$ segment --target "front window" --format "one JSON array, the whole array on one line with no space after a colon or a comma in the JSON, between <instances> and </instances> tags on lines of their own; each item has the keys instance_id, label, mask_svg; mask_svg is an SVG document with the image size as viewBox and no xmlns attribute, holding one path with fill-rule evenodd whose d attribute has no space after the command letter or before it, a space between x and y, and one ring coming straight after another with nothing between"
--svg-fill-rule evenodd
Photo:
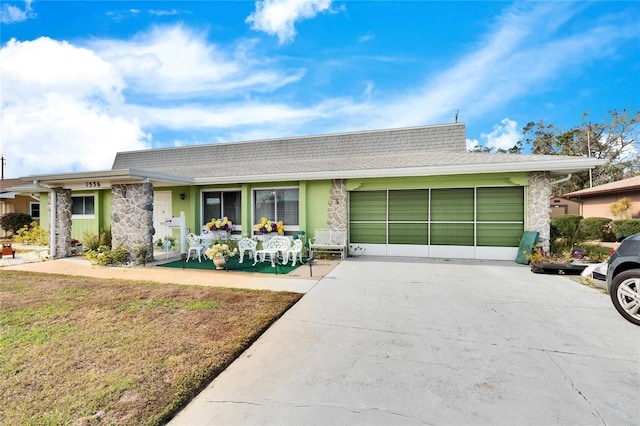
<instances>
[{"instance_id":1,"label":"front window","mask_svg":"<svg viewBox=\"0 0 640 426\"><path fill-rule=\"evenodd\" d=\"M95 213L94 200L94 196L73 196L72 199L72 216L93 216Z\"/></svg>"},{"instance_id":2,"label":"front window","mask_svg":"<svg viewBox=\"0 0 640 426\"><path fill-rule=\"evenodd\" d=\"M203 205L202 226L214 218L220 219L226 216L238 229L241 229L241 191L208 191L202 193L202 207Z\"/></svg>"},{"instance_id":3,"label":"front window","mask_svg":"<svg viewBox=\"0 0 640 426\"><path fill-rule=\"evenodd\" d=\"M40 217L40 203L35 202L31 202L33 203L30 203L30 215L32 218L33 219L39 219Z\"/></svg>"},{"instance_id":4,"label":"front window","mask_svg":"<svg viewBox=\"0 0 640 426\"><path fill-rule=\"evenodd\" d=\"M286 188L284 189L263 189L254 191L254 222L258 222L263 217L275 222L282 221L286 230L297 230L299 226L299 192L298 188Z\"/></svg>"}]
</instances>

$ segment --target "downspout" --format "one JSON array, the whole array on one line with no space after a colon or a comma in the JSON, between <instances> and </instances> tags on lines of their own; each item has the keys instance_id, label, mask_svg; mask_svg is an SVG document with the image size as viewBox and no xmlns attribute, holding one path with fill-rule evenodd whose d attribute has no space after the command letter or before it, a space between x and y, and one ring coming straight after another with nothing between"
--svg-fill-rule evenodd
<instances>
[{"instance_id":1,"label":"downspout","mask_svg":"<svg viewBox=\"0 0 640 426\"><path fill-rule=\"evenodd\" d=\"M565 182L572 178L572 174L570 172L567 176L558 180L550 182L549 185L554 185L556 184Z\"/></svg>"},{"instance_id":2,"label":"downspout","mask_svg":"<svg viewBox=\"0 0 640 426\"><path fill-rule=\"evenodd\" d=\"M49 258L55 258L56 254L56 241L55 234L56 236L57 206L57 199L55 190L50 186L45 185L40 183L35 179L33 182L35 186L40 188L47 189L49 192L51 201L50 204L51 208L50 209L49 240L50 244L49 251Z\"/></svg>"}]
</instances>

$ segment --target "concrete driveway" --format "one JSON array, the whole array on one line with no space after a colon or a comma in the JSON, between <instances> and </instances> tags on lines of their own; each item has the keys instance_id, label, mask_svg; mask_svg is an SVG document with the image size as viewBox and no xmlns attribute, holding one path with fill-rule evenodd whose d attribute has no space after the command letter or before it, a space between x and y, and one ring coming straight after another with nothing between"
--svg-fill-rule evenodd
<instances>
[{"instance_id":1,"label":"concrete driveway","mask_svg":"<svg viewBox=\"0 0 640 426\"><path fill-rule=\"evenodd\" d=\"M246 425L359 424L384 425L536 424L609 425L640 424L640 329L620 317L605 294L564 277L534 274L527 267L511 262L450 261L358 258L344 261L318 283L303 298L173 420L170 425Z\"/></svg>"}]
</instances>

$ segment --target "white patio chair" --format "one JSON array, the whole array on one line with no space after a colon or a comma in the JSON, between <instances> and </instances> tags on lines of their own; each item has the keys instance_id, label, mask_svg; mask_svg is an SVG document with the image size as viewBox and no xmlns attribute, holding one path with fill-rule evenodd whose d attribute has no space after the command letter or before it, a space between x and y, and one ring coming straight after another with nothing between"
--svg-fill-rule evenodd
<instances>
[{"instance_id":1,"label":"white patio chair","mask_svg":"<svg viewBox=\"0 0 640 426\"><path fill-rule=\"evenodd\" d=\"M189 261L193 252L194 254L194 259L196 255L200 263L201 259L205 247L201 242L200 238L196 234L190 233L186 236L188 247L188 252L187 261Z\"/></svg>"},{"instance_id":2,"label":"white patio chair","mask_svg":"<svg viewBox=\"0 0 640 426\"><path fill-rule=\"evenodd\" d=\"M287 263L290 255L292 257L292 261L291 266L295 266L298 258L302 264L302 257L303 241L300 239L295 239L292 246L290 247L284 255L283 264Z\"/></svg>"},{"instance_id":3,"label":"white patio chair","mask_svg":"<svg viewBox=\"0 0 640 426\"><path fill-rule=\"evenodd\" d=\"M244 237L238 241L239 263L243 263L243 260L245 251L248 252L249 259L256 259L256 255L257 243L256 241L246 237Z\"/></svg>"}]
</instances>

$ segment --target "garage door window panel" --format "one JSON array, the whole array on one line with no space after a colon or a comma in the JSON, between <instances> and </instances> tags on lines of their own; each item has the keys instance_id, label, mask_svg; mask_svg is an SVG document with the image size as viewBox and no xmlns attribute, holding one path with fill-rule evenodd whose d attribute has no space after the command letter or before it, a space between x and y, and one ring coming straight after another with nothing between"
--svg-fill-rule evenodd
<instances>
[{"instance_id":1,"label":"garage door window panel","mask_svg":"<svg viewBox=\"0 0 640 426\"><path fill-rule=\"evenodd\" d=\"M474 223L438 223L431 225L431 245L470 246L474 245Z\"/></svg>"}]
</instances>

